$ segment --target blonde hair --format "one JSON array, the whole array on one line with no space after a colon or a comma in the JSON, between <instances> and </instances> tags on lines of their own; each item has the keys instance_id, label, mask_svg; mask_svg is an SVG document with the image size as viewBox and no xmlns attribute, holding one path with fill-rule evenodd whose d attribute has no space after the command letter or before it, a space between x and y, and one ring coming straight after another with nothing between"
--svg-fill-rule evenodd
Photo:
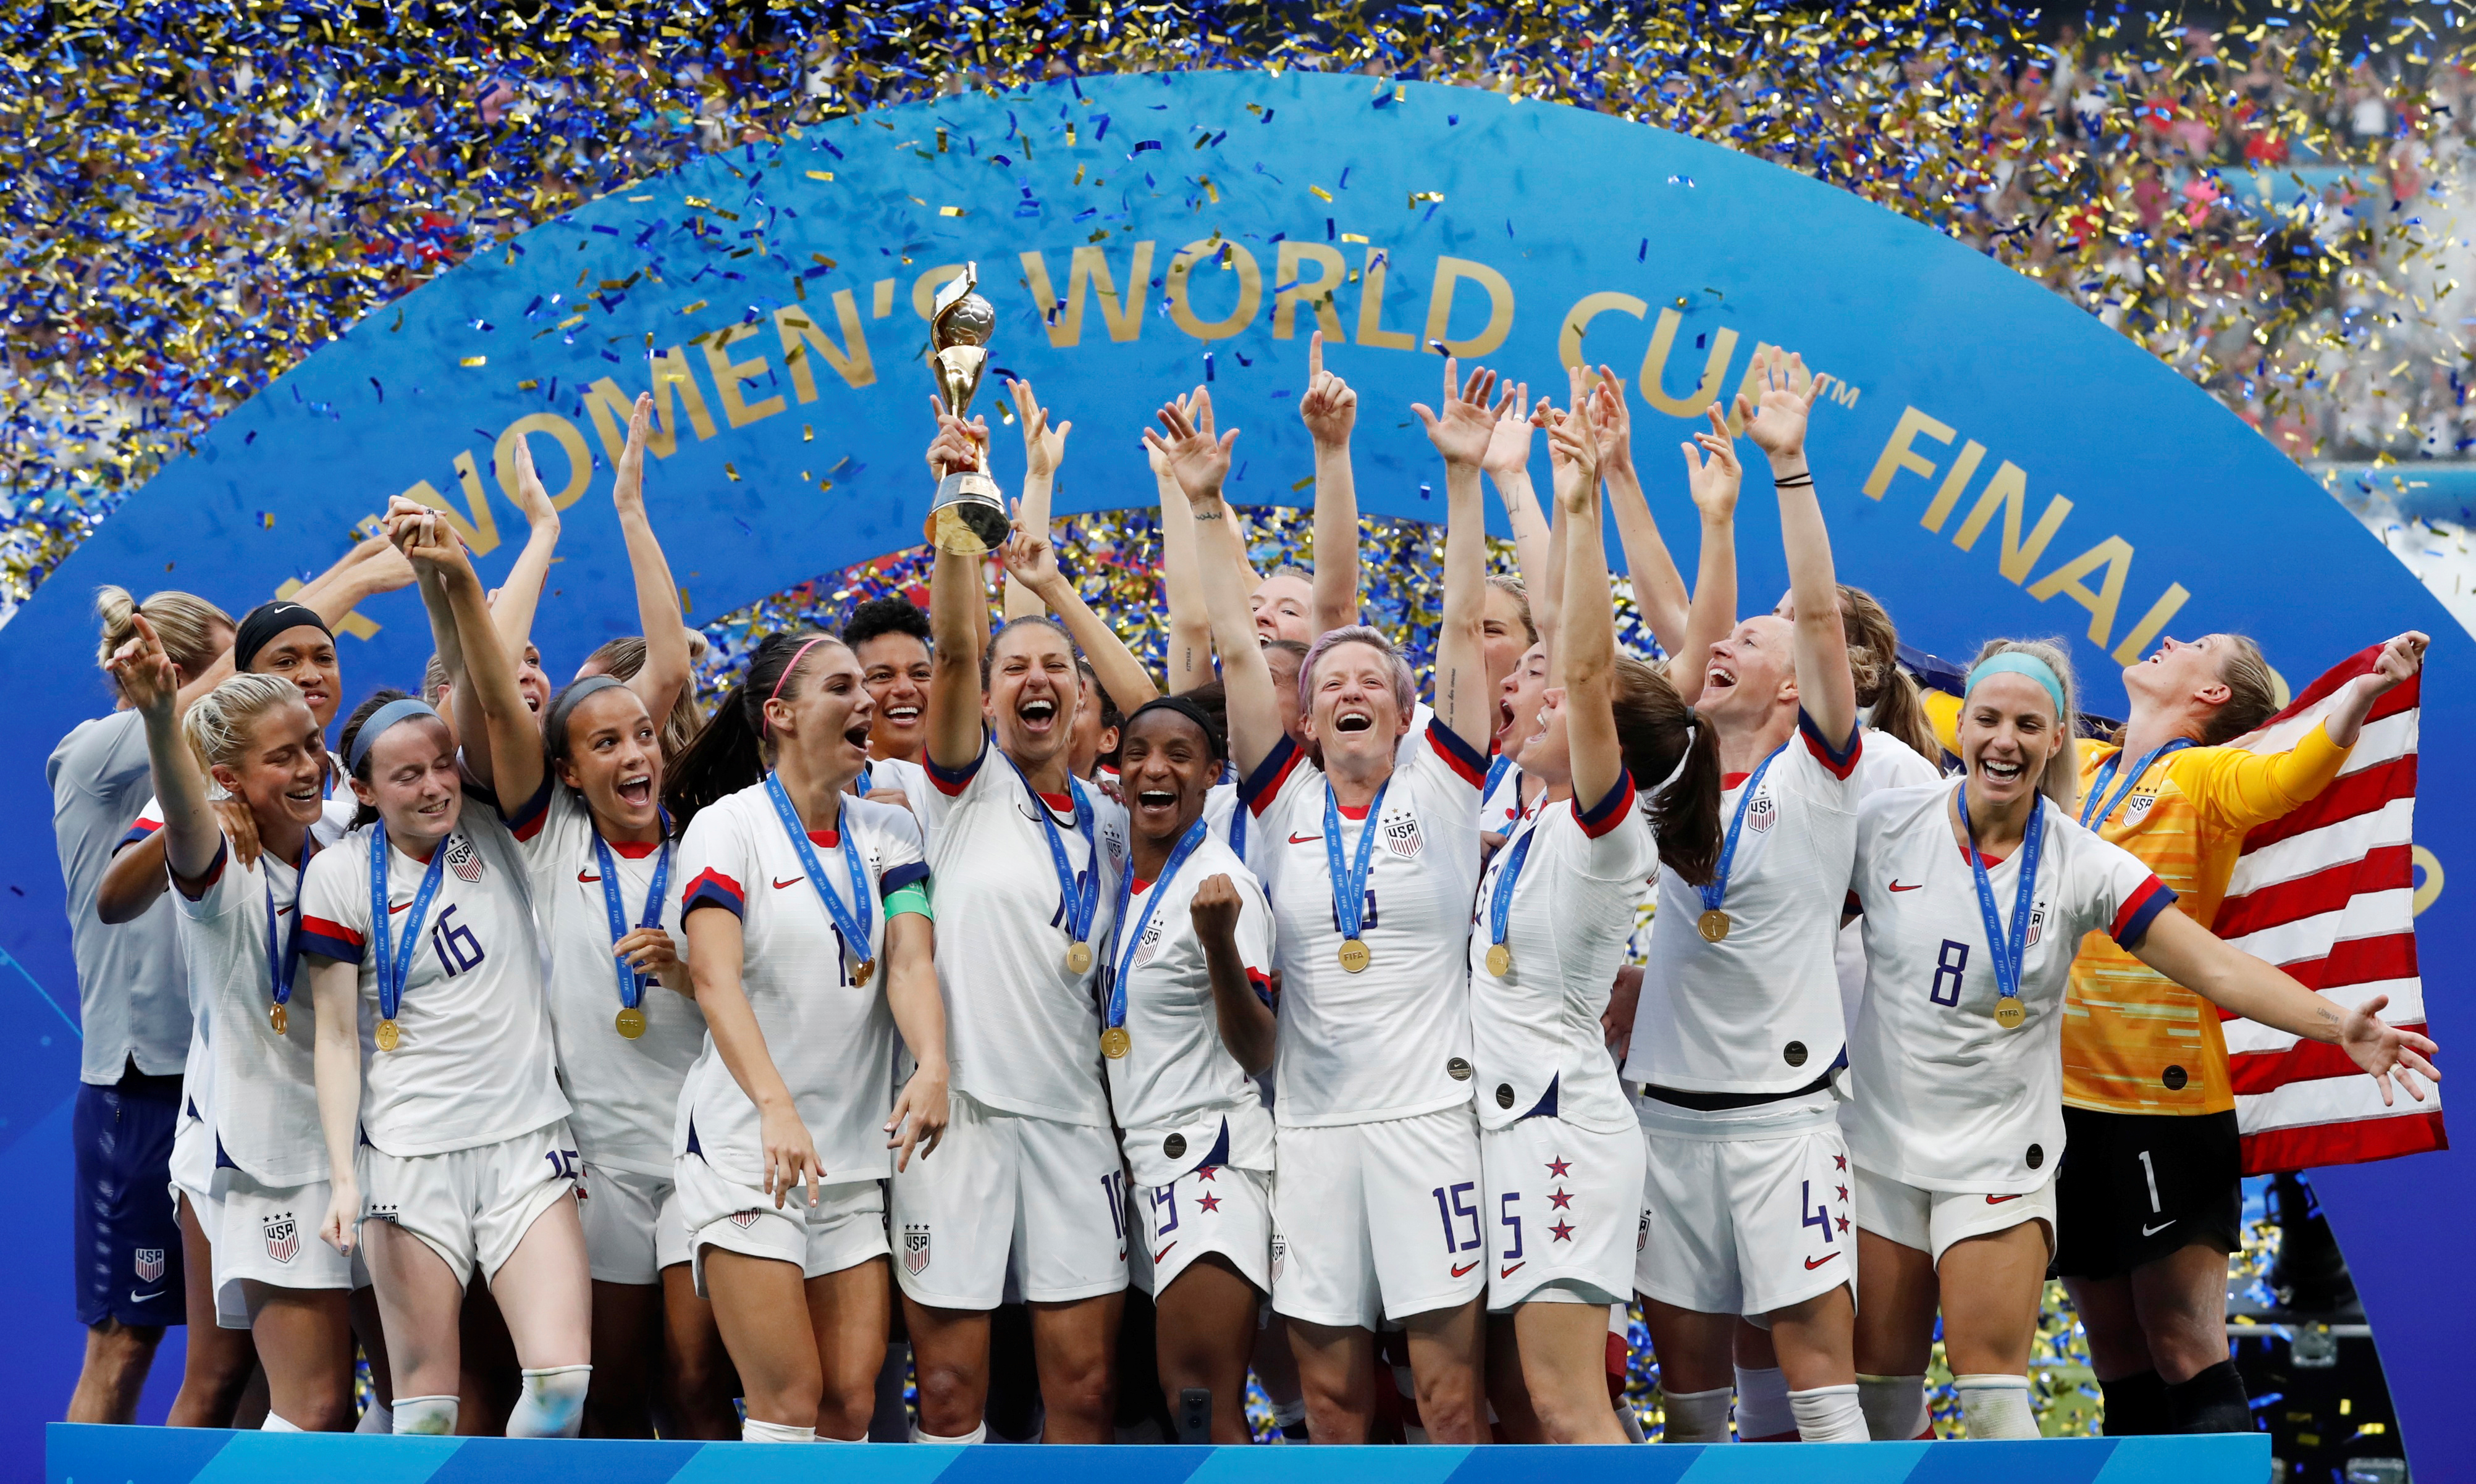
<instances>
[{"instance_id":1,"label":"blonde hair","mask_svg":"<svg viewBox=\"0 0 2476 1484\"><path fill-rule=\"evenodd\" d=\"M2039 780L2039 789L2067 812L2075 808L2078 801L2079 767L2076 745L2076 683L2065 642L2059 639L1996 639L1986 642L1971 664L1970 669L2000 654L2018 653L2043 662L2054 675L2063 692L2063 707L2057 723L2063 743L2046 762Z\"/></svg>"},{"instance_id":2,"label":"blonde hair","mask_svg":"<svg viewBox=\"0 0 2476 1484\"><path fill-rule=\"evenodd\" d=\"M190 680L205 672L231 644L235 622L215 605L184 591L170 590L155 592L140 603L122 587L107 584L95 589L94 608L102 624L97 664L108 663L116 651L136 634L135 618L141 613L157 632L170 660Z\"/></svg>"},{"instance_id":3,"label":"blonde hair","mask_svg":"<svg viewBox=\"0 0 2476 1484\"><path fill-rule=\"evenodd\" d=\"M246 672L230 678L191 705L181 721L186 740L206 768L235 765L250 748L255 723L271 709L291 702L307 703L303 693L290 680Z\"/></svg>"},{"instance_id":4,"label":"blonde hair","mask_svg":"<svg viewBox=\"0 0 2476 1484\"><path fill-rule=\"evenodd\" d=\"M1539 642L1539 635L1525 585L1519 577L1496 573L1485 578L1486 586L1506 594L1515 601L1526 642L1532 644Z\"/></svg>"},{"instance_id":5,"label":"blonde hair","mask_svg":"<svg viewBox=\"0 0 2476 1484\"><path fill-rule=\"evenodd\" d=\"M1839 603L1858 703L1869 711L1872 727L1910 747L1929 762L1939 762L1943 751L1925 712L1918 688L1899 665L1897 631L1886 608L1869 592L1847 584L1838 584Z\"/></svg>"},{"instance_id":6,"label":"blonde hair","mask_svg":"<svg viewBox=\"0 0 2476 1484\"><path fill-rule=\"evenodd\" d=\"M2242 634L2223 633L2216 636L2225 641L2225 656L2218 665L2219 680L2229 687L2229 697L2211 716L2198 740L2205 745L2222 745L2258 728L2280 709L2276 680L2256 641Z\"/></svg>"}]
</instances>

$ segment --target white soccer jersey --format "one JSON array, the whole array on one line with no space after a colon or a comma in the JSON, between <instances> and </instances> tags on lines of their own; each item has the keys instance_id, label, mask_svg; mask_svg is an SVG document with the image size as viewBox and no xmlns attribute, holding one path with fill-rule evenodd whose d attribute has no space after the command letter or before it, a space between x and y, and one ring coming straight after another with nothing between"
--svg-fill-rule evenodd
<instances>
[{"instance_id":1,"label":"white soccer jersey","mask_svg":"<svg viewBox=\"0 0 2476 1484\"><path fill-rule=\"evenodd\" d=\"M1046 802L1032 792L1019 769L984 738L979 755L959 771L929 767L928 860L941 897L956 905L938 925L938 974L949 1014L949 1059L953 1087L1000 1111L1105 1128L1111 1123L1100 1063L1100 959L1108 936L1118 875L1127 857L1125 809L1086 783L1075 785L1093 810L1098 861L1076 823L1067 795ZM1090 935L1092 964L1082 975L1068 972L1067 907L1043 820L1044 805L1077 881L1098 871Z\"/></svg>"},{"instance_id":2,"label":"white soccer jersey","mask_svg":"<svg viewBox=\"0 0 2476 1484\"><path fill-rule=\"evenodd\" d=\"M917 819L926 821L929 807L928 801L934 790L926 769L921 763L900 758L879 758L867 764L861 777L859 792L862 797L879 789L901 789L906 804Z\"/></svg>"},{"instance_id":3,"label":"white soccer jersey","mask_svg":"<svg viewBox=\"0 0 2476 1484\"><path fill-rule=\"evenodd\" d=\"M670 1174L681 1087L706 1040L705 1019L693 1001L653 982L637 994L646 1028L637 1039L623 1037L614 1024L622 1006L609 916L589 807L577 791L547 776L540 791L510 822L510 829L531 871L534 916L547 957L547 1000L561 1081L572 1108L568 1126L583 1158L598 1166L666 1178ZM612 842L607 846L618 881L624 928L632 931L645 916L661 853L659 846ZM687 876L675 843L658 922L686 959L680 906Z\"/></svg>"},{"instance_id":4,"label":"white soccer jersey","mask_svg":"<svg viewBox=\"0 0 2476 1484\"><path fill-rule=\"evenodd\" d=\"M1376 828L1360 924L1372 960L1363 973L1349 974L1337 961L1342 942L1325 837L1325 776L1285 736L1244 787L1257 837L1252 853L1274 912L1276 961L1282 973L1276 1117L1285 1125L1330 1125L1403 1118L1460 1104L1472 1097L1467 956L1471 904L1478 872L1477 806L1486 759L1440 723L1431 723L1408 763L1397 766L1384 789L1380 820L1339 812L1343 862L1354 863L1361 829Z\"/></svg>"},{"instance_id":5,"label":"white soccer jersey","mask_svg":"<svg viewBox=\"0 0 2476 1484\"><path fill-rule=\"evenodd\" d=\"M383 1153L401 1158L481 1147L558 1123L570 1109L559 1089L540 977L540 955L523 859L506 827L486 804L467 798L457 828L439 847L447 860L413 950L396 1018L400 1040L394 1051L377 1051L374 1037L380 1015L375 955L368 952L371 907L370 851L376 827L359 829L312 858L303 898L304 952L358 964L363 1076L362 1137ZM428 867L389 842L390 947L403 952L403 928Z\"/></svg>"},{"instance_id":6,"label":"white soccer jersey","mask_svg":"<svg viewBox=\"0 0 2476 1484\"><path fill-rule=\"evenodd\" d=\"M1225 781L1212 785L1206 794L1202 817L1212 837L1245 861L1253 839L1252 819L1238 807L1238 788L1235 781Z\"/></svg>"},{"instance_id":7,"label":"white soccer jersey","mask_svg":"<svg viewBox=\"0 0 2476 1484\"><path fill-rule=\"evenodd\" d=\"M1509 835L1523 818L1524 774L1507 757L1500 754L1491 756L1482 794L1479 819L1482 831Z\"/></svg>"},{"instance_id":8,"label":"white soccer jersey","mask_svg":"<svg viewBox=\"0 0 2476 1484\"><path fill-rule=\"evenodd\" d=\"M1628 1079L1684 1091L1756 1094L1788 1093L1815 1082L1838 1059L1845 1041L1833 953L1854 844L1856 772L1865 740L1856 730L1845 754L1836 754L1801 711L1798 730L1774 757L1748 805L1724 896L1729 930L1720 943L1707 942L1695 927L1704 908L1698 890L1669 872L1659 878L1658 917L1623 1076ZM1732 778L1721 795L1720 817L1723 832L1733 819L1745 780Z\"/></svg>"},{"instance_id":9,"label":"white soccer jersey","mask_svg":"<svg viewBox=\"0 0 2476 1484\"><path fill-rule=\"evenodd\" d=\"M1867 992L1850 1048L1852 1156L1875 1173L1927 1190L2027 1193L2052 1177L2064 1146L2060 1040L2070 963L2087 932L2106 931L2120 944L2136 943L2176 897L2144 865L2048 804L2019 993L2028 1019L2007 1030L1993 1018L1999 997L1973 871L1950 825L1953 783L1887 791L1861 807L1852 884L1862 905L1869 972ZM2018 851L1990 869L1990 884L2008 935L2018 902Z\"/></svg>"},{"instance_id":10,"label":"white soccer jersey","mask_svg":"<svg viewBox=\"0 0 2476 1484\"><path fill-rule=\"evenodd\" d=\"M1938 767L1896 737L1869 727L1855 779L1859 803L1883 790L1936 783L1943 777ZM1864 990L1867 965L1861 923L1850 923L1841 930L1835 946L1835 963L1845 1026L1855 1027Z\"/></svg>"},{"instance_id":11,"label":"white soccer jersey","mask_svg":"<svg viewBox=\"0 0 2476 1484\"><path fill-rule=\"evenodd\" d=\"M883 1126L892 1109L898 1032L886 997L884 896L927 877L917 821L903 807L845 796L836 831L808 831L813 855L838 900L851 906L853 886L841 831L852 831L870 896L868 943L851 944L821 900L761 781L718 801L696 814L681 846L683 913L708 907L726 908L740 917L744 940L742 986L774 1060L815 1144L826 1185L884 1178L892 1173ZM707 1037L681 1094L680 1147L737 1184L761 1187L765 1174L760 1115ZM865 985L854 983L854 971L863 956L879 965Z\"/></svg>"},{"instance_id":12,"label":"white soccer jersey","mask_svg":"<svg viewBox=\"0 0 2476 1484\"><path fill-rule=\"evenodd\" d=\"M1130 952L1132 964L1125 991L1128 1054L1106 1062L1113 1107L1123 1130L1125 1151L1138 1183L1164 1187L1202 1163L1266 1171L1273 1167L1274 1128L1255 1083L1222 1042L1203 946L1193 927L1191 908L1196 890L1212 876L1227 875L1240 894L1237 950L1258 993L1269 994L1272 943L1270 909L1259 882L1227 847L1208 834L1170 881L1141 883L1125 907L1124 932L1144 922L1139 941L1111 943L1108 970Z\"/></svg>"},{"instance_id":13,"label":"white soccer jersey","mask_svg":"<svg viewBox=\"0 0 2476 1484\"><path fill-rule=\"evenodd\" d=\"M249 867L232 859L228 842L219 852L204 888L194 901L176 882L171 890L210 1069L194 1104L213 1129L220 1163L229 1163L263 1187L287 1188L327 1180L331 1175L314 1097L315 1013L307 973L297 973L285 1008L286 1032L276 1034L271 1022L270 921L279 942L288 946L300 928L297 899L300 882L294 864L265 852Z\"/></svg>"},{"instance_id":14,"label":"white soccer jersey","mask_svg":"<svg viewBox=\"0 0 2476 1484\"><path fill-rule=\"evenodd\" d=\"M1632 926L1634 904L1656 861L1656 847L1627 777L1586 813L1571 801L1544 804L1517 826L1513 838L1496 852L1479 881L1469 945L1473 1058L1476 1066L1477 1108L1482 1127L1495 1130L1532 1116L1551 1116L1589 1130L1626 1132L1637 1126L1600 1024ZM1506 918L1509 971L1500 977L1488 969L1496 894L1518 858Z\"/></svg>"}]
</instances>

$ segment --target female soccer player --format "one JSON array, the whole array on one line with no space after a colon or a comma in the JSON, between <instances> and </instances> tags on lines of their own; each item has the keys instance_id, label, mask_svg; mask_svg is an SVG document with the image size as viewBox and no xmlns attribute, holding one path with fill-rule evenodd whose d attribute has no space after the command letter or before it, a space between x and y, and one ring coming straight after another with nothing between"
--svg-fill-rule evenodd
<instances>
[{"instance_id":1,"label":"female soccer player","mask_svg":"<svg viewBox=\"0 0 2476 1484\"><path fill-rule=\"evenodd\" d=\"M2421 1101L2435 1043L2379 1022L2380 995L2345 1013L2275 968L2231 948L2175 909L2173 893L2140 860L2074 821L2071 676L2060 644L2000 640L1986 645L1969 676L1957 728L1964 780L1877 793L1861 807L1852 883L1863 910L1869 978L1850 1048L1861 1300L1855 1350L1876 1438L1914 1438L1923 1423L1923 1379L1941 1305L1944 1341L1971 1438L2038 1437L2026 1372L2056 1226L2055 1158L2067 1146L2059 1057L2067 982L2083 937L2096 932L2216 1005L2305 1038L2338 1045L2391 1097L2391 1082Z\"/></svg>"},{"instance_id":2,"label":"female soccer player","mask_svg":"<svg viewBox=\"0 0 2476 1484\"><path fill-rule=\"evenodd\" d=\"M988 1380L989 1314L1006 1295L1009 1262L1029 1306L1049 1441L1099 1444L1113 1437L1112 1358L1127 1275L1123 1165L1108 1123L1095 990L1127 842L1124 810L1070 776L1068 758L1079 685L1072 642L1052 620L1023 617L987 635L985 587L978 558L939 552L932 574L933 674L928 702L928 861L941 892L970 906L941 925L938 974L948 1010L953 1090L950 1143L937 1156L897 1173L891 1193L905 1317L918 1369L921 1437L942 1443L980 1439ZM987 429L944 418L929 455L933 466L958 466L974 458Z\"/></svg>"},{"instance_id":3,"label":"female soccer player","mask_svg":"<svg viewBox=\"0 0 2476 1484\"><path fill-rule=\"evenodd\" d=\"M1323 754L1319 765L1279 729L1273 686L1236 580L1236 536L1221 493L1236 432L1216 435L1207 391L1165 408L1146 441L1163 449L1191 504L1206 552L1201 563L1227 687L1235 757L1274 914L1282 979L1275 1220L1286 1252L1274 1276L1275 1310L1288 1318L1317 1441L1363 1442L1373 1411L1374 1327L1386 1317L1406 1327L1422 1419L1437 1442L1474 1443L1485 1436L1480 1300L1486 1260L1476 1122L1473 1117L1465 946L1478 868L1477 807L1495 705L1480 652L1484 578L1478 461L1495 429L1494 374L1474 370L1464 386L1448 359L1443 413L1415 408L1447 461L1448 518L1434 722L1397 763L1413 707L1409 669L1379 631L1352 626L1318 638L1300 679L1301 728Z\"/></svg>"},{"instance_id":4,"label":"female soccer player","mask_svg":"<svg viewBox=\"0 0 2476 1484\"><path fill-rule=\"evenodd\" d=\"M1469 940L1473 1040L1485 1170L1490 1309L1513 1320L1496 1328L1488 1373L1499 1414L1518 1441L1617 1444L1628 1441L1607 1400L1605 1363L1608 1309L1631 1291L1644 1142L1605 1045L1599 1019L1633 926L1634 907L1662 853L1686 879L1706 878L1717 853L1718 743L1649 667L1618 657L1599 516L1598 452L1587 409L1576 409L1549 431L1575 477L1559 479L1564 606L1552 668L1561 677L1526 720L1532 730L1520 747L1523 769L1546 785L1540 804L1518 821L1478 883L1478 929ZM1665 830L1658 841L1638 804L1635 778L1647 780Z\"/></svg>"},{"instance_id":5,"label":"female soccer player","mask_svg":"<svg viewBox=\"0 0 2476 1484\"><path fill-rule=\"evenodd\" d=\"M329 1244L348 1252L360 1238L384 1322L399 1434L455 1431L463 1289L477 1268L502 1311L522 1370L522 1392L506 1426L511 1436L574 1436L589 1380L590 1291L586 1249L571 1194L579 1156L564 1122L569 1107L557 1085L524 859L512 836L492 813L463 809L454 737L427 704L383 692L357 710L343 733L344 756L365 826L313 859L303 893L302 925L318 1023L314 1072L334 1193L319 1230ZM451 527L427 511L390 514L391 532L420 574L435 639L452 672L466 662L488 678L508 657L492 644L459 654L457 634L489 631L481 586ZM472 687L494 758L537 745L531 709L508 702L513 682L483 678Z\"/></svg>"},{"instance_id":6,"label":"female soccer player","mask_svg":"<svg viewBox=\"0 0 2476 1484\"><path fill-rule=\"evenodd\" d=\"M268 1430L349 1430L354 1423L350 1259L321 1243L304 1240L311 1212L324 1212L329 1198L327 1155L314 1135L313 1020L291 995L302 950L298 892L324 801L326 755L318 724L299 689L286 680L235 676L180 713L177 671L150 625L138 618L138 637L123 647L111 668L144 724L193 1002L205 1023L213 1097L207 1101L216 1164L211 1211L215 1308L245 1316L269 1382ZM207 794L218 785L250 810L259 859L235 860Z\"/></svg>"},{"instance_id":7,"label":"female soccer player","mask_svg":"<svg viewBox=\"0 0 2476 1484\"><path fill-rule=\"evenodd\" d=\"M1636 1281L1661 1361L1671 1441L1725 1440L1735 1316L1749 1314L1771 1329L1802 1438L1852 1442L1866 1437L1851 1360L1851 1238L1841 1226L1845 1155L1829 1083L1845 1039L1832 955L1853 843L1854 776L1863 746L1845 633L1835 612L1831 551L1803 454L1809 412L1825 380L1808 375L1799 357L1759 357L1760 406L1737 399L1749 436L1770 458L1797 618L1751 617L1708 650L1697 713L1715 730L1726 774L1719 803L1726 835L1712 879L1693 885L1667 872L1624 1076L1647 1084L1637 1112L1647 1135L1647 1168ZM1687 456L1698 501L1738 479L1732 444L1716 406L1710 433L1696 435L1709 459ZM1689 632L1710 626L1709 608L1730 596L1708 581L1696 589Z\"/></svg>"},{"instance_id":8,"label":"female soccer player","mask_svg":"<svg viewBox=\"0 0 2476 1484\"><path fill-rule=\"evenodd\" d=\"M2109 1433L2249 1430L2253 1423L2241 1381L2224 1349L2224 1254L2241 1247L2241 1147L2221 1022L2184 986L2105 941L2092 939L2075 961L2062 1049L2067 1148L2058 1180L2059 1244L2056 1265L2088 1328ZM2255 753L2223 745L2262 725L2278 709L2274 678L2251 640L2216 633L2187 643L2166 638L2154 655L2122 672L2131 713L2118 746L2082 744L2079 761L2082 822L2154 869L2196 924L2213 927L2246 834L2315 799L2338 776L2379 699L2419 670L2427 636L2412 631L2389 640L2370 672L2346 682L2318 726L2285 753Z\"/></svg>"},{"instance_id":9,"label":"female soccer player","mask_svg":"<svg viewBox=\"0 0 2476 1484\"><path fill-rule=\"evenodd\" d=\"M855 655L832 636L773 635L759 645L735 694L681 761L673 799L692 813L681 853L691 977L710 1032L680 1101L678 1187L689 1251L746 1390L745 1438L755 1441L859 1441L867 1435L890 1310L882 1180L934 1150L947 1122L947 1058L919 825L905 808L845 794L866 761L874 706ZM896 1087L897 1032L917 1070Z\"/></svg>"}]
</instances>

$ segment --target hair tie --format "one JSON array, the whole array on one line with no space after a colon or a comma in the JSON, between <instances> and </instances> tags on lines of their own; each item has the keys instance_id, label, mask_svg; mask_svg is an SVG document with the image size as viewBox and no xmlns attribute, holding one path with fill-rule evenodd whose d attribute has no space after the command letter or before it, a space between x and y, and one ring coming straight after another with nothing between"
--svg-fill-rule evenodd
<instances>
[{"instance_id":1,"label":"hair tie","mask_svg":"<svg viewBox=\"0 0 2476 1484\"><path fill-rule=\"evenodd\" d=\"M2013 650L1999 653L1980 662L1969 672L1964 689L1964 699L1988 678L1996 674L2018 674L2036 681L2050 695L2059 723L2069 723L2062 681L2052 667L2033 654L2023 651Z\"/></svg>"},{"instance_id":2,"label":"hair tie","mask_svg":"<svg viewBox=\"0 0 2476 1484\"><path fill-rule=\"evenodd\" d=\"M626 688L625 682L607 673L584 678L570 684L554 701L544 724L544 734L549 753L554 757L566 756L568 744L567 734L572 712L582 701L593 695L611 688Z\"/></svg>"},{"instance_id":3,"label":"hair tie","mask_svg":"<svg viewBox=\"0 0 2476 1484\"><path fill-rule=\"evenodd\" d=\"M347 758L347 771L357 776L379 735L402 722L418 718L440 719L435 709L426 703L414 698L405 697L387 703L373 712L356 732Z\"/></svg>"},{"instance_id":4,"label":"hair tie","mask_svg":"<svg viewBox=\"0 0 2476 1484\"><path fill-rule=\"evenodd\" d=\"M1697 727L1690 721L1687 727L1684 747L1677 761L1666 778L1644 795L1646 801L1654 798L1676 783L1691 761L1697 735ZM1694 714L1689 707L1689 716Z\"/></svg>"},{"instance_id":5,"label":"hair tie","mask_svg":"<svg viewBox=\"0 0 2476 1484\"><path fill-rule=\"evenodd\" d=\"M778 699L782 688L809 649L828 640L829 635L821 634L803 643L783 669L768 695L765 705ZM760 735L770 737L770 719L765 713L764 706L760 706Z\"/></svg>"}]
</instances>

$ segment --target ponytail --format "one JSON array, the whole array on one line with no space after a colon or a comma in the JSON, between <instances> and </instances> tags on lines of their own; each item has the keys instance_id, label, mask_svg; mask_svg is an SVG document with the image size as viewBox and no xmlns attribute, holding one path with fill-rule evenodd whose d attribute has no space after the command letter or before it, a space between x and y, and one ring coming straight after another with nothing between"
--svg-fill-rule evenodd
<instances>
[{"instance_id":1,"label":"ponytail","mask_svg":"<svg viewBox=\"0 0 2476 1484\"><path fill-rule=\"evenodd\" d=\"M1644 805L1656 836L1661 860L1691 885L1712 879L1721 847L1719 812L1721 776L1716 730L1686 705L1667 678L1648 664L1622 654L1616 658L1612 708L1625 766L1638 790L1648 791Z\"/></svg>"},{"instance_id":2,"label":"ponytail","mask_svg":"<svg viewBox=\"0 0 2476 1484\"><path fill-rule=\"evenodd\" d=\"M182 731L203 769L236 764L249 750L253 725L269 710L287 703L305 701L302 692L290 680L266 675L245 673L231 677L190 705L182 718Z\"/></svg>"},{"instance_id":3,"label":"ponytail","mask_svg":"<svg viewBox=\"0 0 2476 1484\"><path fill-rule=\"evenodd\" d=\"M720 702L711 717L668 768L663 800L682 833L698 810L762 780L770 765L773 745L766 733L763 709L770 699L797 699L800 681L790 668L813 640L840 641L816 630L769 635L755 647L744 674Z\"/></svg>"},{"instance_id":4,"label":"ponytail","mask_svg":"<svg viewBox=\"0 0 2476 1484\"><path fill-rule=\"evenodd\" d=\"M1898 665L1898 637L1891 617L1878 600L1863 589L1842 583L1838 588L1839 605L1858 704L1869 713L1870 727L1905 744L1931 763L1939 763L1943 753L1915 683Z\"/></svg>"},{"instance_id":5,"label":"ponytail","mask_svg":"<svg viewBox=\"0 0 2476 1484\"><path fill-rule=\"evenodd\" d=\"M186 592L168 590L156 592L140 603L122 587L107 584L97 588L93 607L102 624L97 663L106 665L122 645L136 635L135 618L142 614L157 632L170 660L181 670L184 680L194 680L211 666L233 641L234 620L215 605Z\"/></svg>"}]
</instances>

